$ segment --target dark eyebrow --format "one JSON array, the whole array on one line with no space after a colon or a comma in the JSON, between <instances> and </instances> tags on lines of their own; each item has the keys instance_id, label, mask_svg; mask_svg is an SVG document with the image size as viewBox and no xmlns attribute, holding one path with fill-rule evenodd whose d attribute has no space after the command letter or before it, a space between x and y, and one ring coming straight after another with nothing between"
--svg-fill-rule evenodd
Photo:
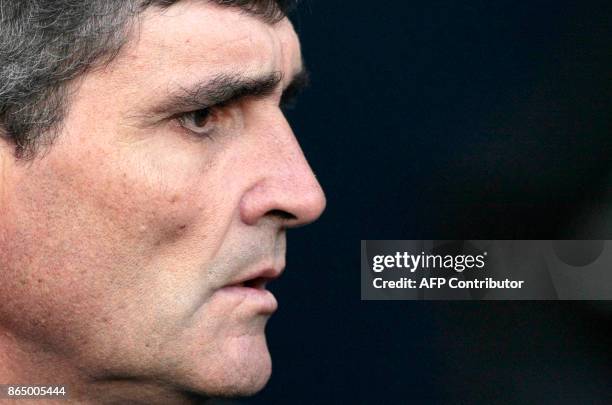
<instances>
[{"instance_id":1,"label":"dark eyebrow","mask_svg":"<svg viewBox=\"0 0 612 405\"><path fill-rule=\"evenodd\" d=\"M211 107L217 105L229 104L245 97L264 97L271 94L277 89L283 78L283 73L275 71L259 77L249 77L242 75L236 75L220 74L205 82L200 82L188 87L179 87L171 91L162 104L155 107L152 112L156 114L165 113L177 113ZM283 102L296 95L306 85L308 76L306 70L302 69L292 78L291 82L283 92L282 100Z\"/></svg>"}]
</instances>

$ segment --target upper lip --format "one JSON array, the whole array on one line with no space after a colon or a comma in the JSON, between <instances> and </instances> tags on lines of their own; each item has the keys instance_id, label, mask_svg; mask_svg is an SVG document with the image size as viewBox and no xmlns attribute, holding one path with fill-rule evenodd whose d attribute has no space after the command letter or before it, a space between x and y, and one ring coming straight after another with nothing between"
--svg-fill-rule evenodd
<instances>
[{"instance_id":1,"label":"upper lip","mask_svg":"<svg viewBox=\"0 0 612 405\"><path fill-rule=\"evenodd\" d=\"M265 288L266 284L271 281L278 278L282 273L284 269L283 267L265 267L252 272L246 273L242 275L238 278L229 282L226 286L242 286L256 288L261 289Z\"/></svg>"}]
</instances>

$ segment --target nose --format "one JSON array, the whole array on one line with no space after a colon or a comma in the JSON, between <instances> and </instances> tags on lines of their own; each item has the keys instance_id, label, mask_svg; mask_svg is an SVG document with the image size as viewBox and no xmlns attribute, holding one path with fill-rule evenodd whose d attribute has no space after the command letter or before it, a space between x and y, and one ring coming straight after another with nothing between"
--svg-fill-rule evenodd
<instances>
[{"instance_id":1,"label":"nose","mask_svg":"<svg viewBox=\"0 0 612 405\"><path fill-rule=\"evenodd\" d=\"M283 227L296 227L313 222L322 214L326 205L326 199L323 191L308 163L288 123L279 111L278 121L274 123L274 128L266 130L265 140L266 146L261 148L267 152L265 156L259 156L259 160L256 166L260 172L257 176L254 184L243 194L240 204L240 215L243 222L249 225L254 225L264 218L273 218L281 223Z\"/></svg>"}]
</instances>

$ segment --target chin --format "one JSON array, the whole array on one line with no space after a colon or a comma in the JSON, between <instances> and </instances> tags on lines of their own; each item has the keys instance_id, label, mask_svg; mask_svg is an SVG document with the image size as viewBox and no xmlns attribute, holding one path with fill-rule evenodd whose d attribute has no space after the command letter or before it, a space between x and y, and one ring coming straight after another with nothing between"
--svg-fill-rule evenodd
<instances>
[{"instance_id":1,"label":"chin","mask_svg":"<svg viewBox=\"0 0 612 405\"><path fill-rule=\"evenodd\" d=\"M200 359L198 381L193 381L192 387L194 391L212 397L239 397L253 395L262 390L270 379L272 367L271 357L267 347L265 334L258 336L243 336L230 339L223 344L223 349L216 353L213 359Z\"/></svg>"}]
</instances>

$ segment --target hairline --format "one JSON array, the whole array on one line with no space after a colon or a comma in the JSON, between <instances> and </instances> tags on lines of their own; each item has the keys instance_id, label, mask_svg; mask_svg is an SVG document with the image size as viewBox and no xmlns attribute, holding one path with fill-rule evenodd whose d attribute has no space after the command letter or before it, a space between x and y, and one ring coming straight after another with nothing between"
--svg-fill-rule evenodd
<instances>
[{"instance_id":1,"label":"hairline","mask_svg":"<svg viewBox=\"0 0 612 405\"><path fill-rule=\"evenodd\" d=\"M198 0L208 3L213 6L232 8L241 13L252 16L268 24L273 25L280 22L287 17L287 10L283 10L280 6L275 5L273 9L266 12L261 12L252 6L249 6L248 3L244 5L232 4L223 4L216 1L206 0ZM151 8L156 8L164 10L170 8L178 3L192 0L145 0L140 4L142 11ZM272 3L277 4L277 1L272 0Z\"/></svg>"},{"instance_id":2,"label":"hairline","mask_svg":"<svg viewBox=\"0 0 612 405\"><path fill-rule=\"evenodd\" d=\"M27 121L27 115L20 118L16 115L11 124L4 115L0 124L0 136L14 144L15 156L18 160L30 160L48 152L64 128L65 120L73 102L73 96L81 80L91 71L107 67L117 60L126 46L138 36L138 30L147 9L167 9L186 0L135 0L125 5L127 8L108 16L120 18L119 33L114 44L103 35L96 44L99 53L82 54L78 50L83 44L75 45L77 52L72 54L67 53L66 58L76 54L76 60L82 60L82 67L75 69L69 77L61 77L44 85L36 96L34 92L29 97L30 108L38 108L43 111L47 108L54 108L46 112L47 121ZM289 11L297 4L297 0L272 0L268 2L255 0L199 0L211 5L232 9L254 17L265 23L273 25L285 19ZM48 65L50 69L61 69L61 66ZM19 114L21 109L17 109L13 114ZM16 123L17 127L10 127ZM108 22L110 28L112 23Z\"/></svg>"}]
</instances>

